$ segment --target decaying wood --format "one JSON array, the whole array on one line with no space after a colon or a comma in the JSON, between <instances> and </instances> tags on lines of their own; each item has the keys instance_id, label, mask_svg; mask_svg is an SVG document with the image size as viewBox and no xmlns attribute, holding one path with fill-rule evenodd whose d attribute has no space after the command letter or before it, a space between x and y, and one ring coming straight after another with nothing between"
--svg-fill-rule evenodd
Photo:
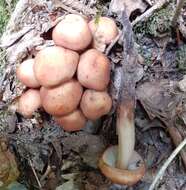
<instances>
[{"instance_id":1,"label":"decaying wood","mask_svg":"<svg viewBox=\"0 0 186 190\"><path fill-rule=\"evenodd\" d=\"M98 10L94 7L95 8L90 8L89 6L84 4L77 0L53 0L51 1L55 3L57 7L60 7L71 13L78 13L78 15L80 11L81 12L85 15L95 15L97 11Z\"/></svg>"},{"instance_id":2,"label":"decaying wood","mask_svg":"<svg viewBox=\"0 0 186 190\"><path fill-rule=\"evenodd\" d=\"M136 82L138 82L141 78L143 76L143 72L141 72L142 67L138 64L138 54L135 48L135 45L133 35L132 26L130 22L128 17L125 12L123 12L122 16L123 32L123 58L122 62L121 85L122 88L120 96L123 100L135 102L136 97L135 96L135 90ZM121 101L121 99L118 100Z\"/></svg>"},{"instance_id":3,"label":"decaying wood","mask_svg":"<svg viewBox=\"0 0 186 190\"><path fill-rule=\"evenodd\" d=\"M136 25L138 22L145 21L157 10L163 7L164 5L169 3L171 1L169 0L159 0L159 1L146 11L141 15L135 19L132 23L132 26Z\"/></svg>"},{"instance_id":4,"label":"decaying wood","mask_svg":"<svg viewBox=\"0 0 186 190\"><path fill-rule=\"evenodd\" d=\"M172 20L172 26L173 28L176 27L179 15L180 15L181 11L182 8L185 2L185 0L179 0L176 8L174 16Z\"/></svg>"},{"instance_id":5,"label":"decaying wood","mask_svg":"<svg viewBox=\"0 0 186 190\"><path fill-rule=\"evenodd\" d=\"M140 12L141 13L142 13L146 10L147 6L147 4L142 0L129 0L131 1L127 0L111 0L109 8L109 12L118 13L123 11L124 10L125 10L127 15L129 16L127 17L130 17L132 13L136 11L136 10Z\"/></svg>"}]
</instances>

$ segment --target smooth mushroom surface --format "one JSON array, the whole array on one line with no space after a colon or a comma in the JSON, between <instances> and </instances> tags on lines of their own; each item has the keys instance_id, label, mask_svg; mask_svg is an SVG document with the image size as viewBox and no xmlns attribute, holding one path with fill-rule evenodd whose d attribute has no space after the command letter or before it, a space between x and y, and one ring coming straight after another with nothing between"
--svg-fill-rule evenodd
<instances>
[{"instance_id":1,"label":"smooth mushroom surface","mask_svg":"<svg viewBox=\"0 0 186 190\"><path fill-rule=\"evenodd\" d=\"M80 101L83 91L83 89L81 85L77 80L73 79L70 80L56 87L50 88L41 87L40 92L42 104L46 112L52 115L60 116L68 114L76 109Z\"/></svg>"},{"instance_id":2,"label":"smooth mushroom surface","mask_svg":"<svg viewBox=\"0 0 186 190\"><path fill-rule=\"evenodd\" d=\"M144 176L145 172L145 165L143 160L140 155L136 152L134 151L132 155L127 168L125 169L123 169L117 168L117 162L118 146L112 146L108 148L107 148L103 154L99 162L99 167L104 175L109 178L112 182L123 185L124 184L130 186L134 185L135 184Z\"/></svg>"},{"instance_id":3,"label":"smooth mushroom surface","mask_svg":"<svg viewBox=\"0 0 186 190\"><path fill-rule=\"evenodd\" d=\"M62 46L66 48L78 51L79 50L83 50L91 43L92 39L92 35L90 30L86 21L82 16L74 14L70 14L65 16L64 17L56 26L53 31L52 36L53 40L56 45Z\"/></svg>"},{"instance_id":4,"label":"smooth mushroom surface","mask_svg":"<svg viewBox=\"0 0 186 190\"><path fill-rule=\"evenodd\" d=\"M100 17L96 19L93 19L93 20L89 22L89 28L90 28L93 35L93 36L98 37L102 37L105 44L109 44L117 37L118 33L118 29L116 25L116 24L113 19L106 17Z\"/></svg>"},{"instance_id":5,"label":"smooth mushroom surface","mask_svg":"<svg viewBox=\"0 0 186 190\"><path fill-rule=\"evenodd\" d=\"M39 90L31 89L27 90L25 93L24 92L21 96L18 101L18 112L23 115L23 116L27 118L31 118L33 114L37 109L41 107L41 102Z\"/></svg>"},{"instance_id":6,"label":"smooth mushroom surface","mask_svg":"<svg viewBox=\"0 0 186 190\"><path fill-rule=\"evenodd\" d=\"M83 94L80 104L80 107L83 113L88 119L95 120L108 113L110 110L112 106L112 100L108 93L105 91L98 91L87 89Z\"/></svg>"},{"instance_id":7,"label":"smooth mushroom surface","mask_svg":"<svg viewBox=\"0 0 186 190\"><path fill-rule=\"evenodd\" d=\"M70 80L73 76L75 74L79 59L79 55L75 52L58 46L54 46L50 47L47 47L42 50L38 52L35 58L34 68L34 72L37 79L40 84L45 87L50 87L58 85L63 82Z\"/></svg>"},{"instance_id":8,"label":"smooth mushroom surface","mask_svg":"<svg viewBox=\"0 0 186 190\"><path fill-rule=\"evenodd\" d=\"M36 88L40 87L40 85L35 76L33 68L34 64L34 59L28 59L21 63L17 69L16 74L17 74L17 78L25 85L28 87L32 88Z\"/></svg>"},{"instance_id":9,"label":"smooth mushroom surface","mask_svg":"<svg viewBox=\"0 0 186 190\"><path fill-rule=\"evenodd\" d=\"M85 52L80 56L80 60L78 65L77 76L80 83L85 87L90 89L99 90L104 90L107 88L110 78L110 62L108 58L102 53L95 49L90 49Z\"/></svg>"},{"instance_id":10,"label":"smooth mushroom surface","mask_svg":"<svg viewBox=\"0 0 186 190\"><path fill-rule=\"evenodd\" d=\"M82 129L85 125L86 123L86 119L81 110L76 110L71 113L67 115L59 117L54 117L56 122L61 126L62 126L64 130L69 131L78 131Z\"/></svg>"}]
</instances>

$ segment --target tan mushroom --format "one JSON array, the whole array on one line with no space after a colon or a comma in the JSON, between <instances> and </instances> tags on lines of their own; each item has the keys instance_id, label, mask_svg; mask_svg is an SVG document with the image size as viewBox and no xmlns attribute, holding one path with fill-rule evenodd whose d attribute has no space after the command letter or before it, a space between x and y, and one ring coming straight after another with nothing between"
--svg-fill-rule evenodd
<instances>
[{"instance_id":1,"label":"tan mushroom","mask_svg":"<svg viewBox=\"0 0 186 190\"><path fill-rule=\"evenodd\" d=\"M79 59L79 55L75 52L58 46L54 46L50 47L47 47L42 50L38 52L35 58L34 68L34 72L37 79L40 84L45 87L52 87L58 85L63 82L70 80L73 76L75 74Z\"/></svg>"},{"instance_id":2,"label":"tan mushroom","mask_svg":"<svg viewBox=\"0 0 186 190\"><path fill-rule=\"evenodd\" d=\"M106 149L106 150L101 157L100 161L99 162L99 166L103 174L115 183L121 184L124 185L124 184L130 186L135 184L144 176L145 172L145 165L143 160L140 155L136 152L134 150L135 139L134 118L132 107L134 106L129 103L130 104L125 104L121 103L118 108L117 117L117 125L118 141L118 146L112 146Z\"/></svg>"},{"instance_id":3,"label":"tan mushroom","mask_svg":"<svg viewBox=\"0 0 186 190\"><path fill-rule=\"evenodd\" d=\"M56 87L50 88L41 87L40 92L42 104L46 112L52 115L59 116L65 115L70 113L76 109L79 103L83 92L83 88L82 87L78 81L74 79L71 79L71 80L64 83Z\"/></svg>"},{"instance_id":4,"label":"tan mushroom","mask_svg":"<svg viewBox=\"0 0 186 190\"><path fill-rule=\"evenodd\" d=\"M41 107L41 102L39 90L31 89L27 90L25 93L24 92L21 96L18 101L18 112L23 115L23 116L27 118L31 118L33 114L37 109Z\"/></svg>"},{"instance_id":5,"label":"tan mushroom","mask_svg":"<svg viewBox=\"0 0 186 190\"><path fill-rule=\"evenodd\" d=\"M101 50L99 46L104 44L106 45L111 43L117 36L119 32L117 27L116 24L113 19L106 17L101 17L94 19L89 22L89 27L92 33L93 37L93 41L92 45L94 49L95 48L99 50Z\"/></svg>"},{"instance_id":6,"label":"tan mushroom","mask_svg":"<svg viewBox=\"0 0 186 190\"><path fill-rule=\"evenodd\" d=\"M92 39L92 35L90 30L86 21L82 16L74 14L70 14L65 16L64 17L61 22L60 21L54 29L52 35L53 41L54 39L55 44L66 48L78 51L79 50L83 50L90 44Z\"/></svg>"},{"instance_id":7,"label":"tan mushroom","mask_svg":"<svg viewBox=\"0 0 186 190\"><path fill-rule=\"evenodd\" d=\"M86 123L86 119L81 110L78 109L76 110L71 113L70 113L67 115L59 117L55 117L56 122L61 126L62 126L64 130L69 131L78 131L82 129L85 125Z\"/></svg>"},{"instance_id":8,"label":"tan mushroom","mask_svg":"<svg viewBox=\"0 0 186 190\"><path fill-rule=\"evenodd\" d=\"M80 60L78 65L77 76L79 81L83 86L87 88L101 91L106 89L108 85L110 78L110 62L106 56L102 53L95 49L90 49L85 52L80 56Z\"/></svg>"},{"instance_id":9,"label":"tan mushroom","mask_svg":"<svg viewBox=\"0 0 186 190\"><path fill-rule=\"evenodd\" d=\"M88 119L95 120L101 117L102 116L107 114L110 110L112 105L112 101L111 98L106 91L98 91L87 89L83 94L80 105L81 109L82 110L84 114Z\"/></svg>"},{"instance_id":10,"label":"tan mushroom","mask_svg":"<svg viewBox=\"0 0 186 190\"><path fill-rule=\"evenodd\" d=\"M40 87L40 85L35 76L33 68L34 64L34 59L28 59L26 60L20 64L16 71L17 77L22 83L28 87L32 88L36 88Z\"/></svg>"}]
</instances>

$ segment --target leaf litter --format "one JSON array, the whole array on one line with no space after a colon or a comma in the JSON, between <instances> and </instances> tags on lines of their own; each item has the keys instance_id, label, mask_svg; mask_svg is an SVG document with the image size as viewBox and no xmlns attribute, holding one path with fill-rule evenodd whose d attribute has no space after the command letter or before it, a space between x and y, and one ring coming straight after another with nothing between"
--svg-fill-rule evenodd
<instances>
[{"instance_id":1,"label":"leaf litter","mask_svg":"<svg viewBox=\"0 0 186 190\"><path fill-rule=\"evenodd\" d=\"M174 12L169 11L171 6L175 7L175 4L168 3L158 9L145 21L139 22L133 27L136 51L139 53L135 77L137 82L136 89L137 102L135 119L136 125L136 148L144 158L147 165L147 171L145 176L141 182L130 188L113 184L101 175L97 167L97 160L104 149L110 144L117 144L117 138L115 128L115 121L116 117L115 113L120 85L118 82L120 77L120 72L123 56L122 36L113 44L108 55L112 62L112 67L110 91L112 98L115 103L111 112L108 116L104 117L96 124L90 125L80 132L68 133L59 128L52 118L41 109L32 119L24 119L12 109L17 97L24 91L25 87L18 82L15 75L16 66L28 57L34 56L38 48L50 46L52 42L48 31L58 22L56 19L68 12L81 12L90 17L95 16L97 11L103 6L105 12L111 16L115 12L115 18L119 26L121 26L121 19L119 11L125 6L128 15L132 21L145 13L149 7L155 6L158 1L136 1L112 0L110 4L90 1L81 1L73 5L71 1L64 1L46 0L35 1L19 0L5 31L1 39L1 46L6 52L2 71L5 75L1 75L1 87L2 97L0 115L1 136L6 136L9 149L14 150L20 174L19 181L27 187L31 187L35 189L40 189L33 173L34 169L44 189L55 189L59 190L63 189L92 190L96 189L103 190L109 189L111 190L128 189L132 190L147 189L155 176L158 169L171 153L174 147L178 145L186 136L185 127L186 110L185 105L185 91L180 86L182 80L185 74L185 63L183 60L185 53L185 49L184 40L182 45L177 45L177 38L173 35L169 18L171 18L168 13L173 16ZM180 156L173 161L167 170L158 188L159 189L185 189L186 180L184 167L186 164L186 150L182 149ZM185 37L184 22L184 11L185 7L183 7L179 20L179 26L181 34Z\"/></svg>"}]
</instances>

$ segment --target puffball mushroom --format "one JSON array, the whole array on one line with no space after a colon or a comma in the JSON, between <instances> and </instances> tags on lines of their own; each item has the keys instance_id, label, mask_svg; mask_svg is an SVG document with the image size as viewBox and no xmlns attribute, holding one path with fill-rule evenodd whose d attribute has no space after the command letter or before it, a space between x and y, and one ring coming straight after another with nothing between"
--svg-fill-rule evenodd
<instances>
[{"instance_id":1,"label":"puffball mushroom","mask_svg":"<svg viewBox=\"0 0 186 190\"><path fill-rule=\"evenodd\" d=\"M110 79L110 62L108 58L102 53L95 49L89 49L80 56L80 60L78 66L77 72L77 76L79 81L83 86L87 88L101 91L106 89Z\"/></svg>"},{"instance_id":2,"label":"puffball mushroom","mask_svg":"<svg viewBox=\"0 0 186 190\"><path fill-rule=\"evenodd\" d=\"M62 46L66 48L78 51L79 50L83 50L90 44L92 39L92 35L90 30L86 21L82 16L74 14L70 14L65 16L64 17L56 26L53 30L52 36L53 40L56 45Z\"/></svg>"},{"instance_id":3,"label":"puffball mushroom","mask_svg":"<svg viewBox=\"0 0 186 190\"><path fill-rule=\"evenodd\" d=\"M36 78L33 70L34 60L35 59L29 59L27 60L26 60L20 64L16 71L17 77L22 83L28 87L32 88L36 88L40 87L40 85Z\"/></svg>"},{"instance_id":4,"label":"puffball mushroom","mask_svg":"<svg viewBox=\"0 0 186 190\"><path fill-rule=\"evenodd\" d=\"M106 150L103 154L99 162L99 166L103 174L109 178L109 179L115 183L128 185L130 186L135 184L136 183L144 176L145 172L145 165L143 160L140 155L136 152L134 150L135 139L134 116L133 110L134 104L131 102L124 102L126 103L122 103L118 106L117 115L117 124L116 122L118 137L118 146L112 146L107 149Z\"/></svg>"},{"instance_id":5,"label":"puffball mushroom","mask_svg":"<svg viewBox=\"0 0 186 190\"><path fill-rule=\"evenodd\" d=\"M78 109L69 114L64 116L59 117L55 117L55 121L61 126L62 126L64 130L69 131L77 131L81 129L85 126L86 122L86 119L81 110Z\"/></svg>"},{"instance_id":6,"label":"puffball mushroom","mask_svg":"<svg viewBox=\"0 0 186 190\"><path fill-rule=\"evenodd\" d=\"M82 87L78 81L74 79L72 79L68 81L64 83L63 83L58 86L51 88L41 87L40 91L41 99L43 107L47 113L52 114L50 115L60 116L68 114L76 109L79 103L83 92L83 88Z\"/></svg>"},{"instance_id":7,"label":"puffball mushroom","mask_svg":"<svg viewBox=\"0 0 186 190\"><path fill-rule=\"evenodd\" d=\"M116 24L113 19L106 17L100 17L96 19L93 19L93 20L89 22L89 27L94 37L102 37L105 44L109 44L117 37L118 33L118 29L116 25Z\"/></svg>"},{"instance_id":8,"label":"puffball mushroom","mask_svg":"<svg viewBox=\"0 0 186 190\"><path fill-rule=\"evenodd\" d=\"M54 46L50 47L47 47L42 50L38 52L35 58L34 68L34 72L37 79L40 84L45 87L50 87L58 85L63 82L70 80L73 76L75 74L79 59L79 55L75 52L58 46Z\"/></svg>"},{"instance_id":9,"label":"puffball mushroom","mask_svg":"<svg viewBox=\"0 0 186 190\"><path fill-rule=\"evenodd\" d=\"M21 96L18 101L18 112L23 115L23 116L27 118L31 118L33 114L37 109L41 107L41 102L39 90L34 89L30 89L28 90L24 93Z\"/></svg>"},{"instance_id":10,"label":"puffball mushroom","mask_svg":"<svg viewBox=\"0 0 186 190\"><path fill-rule=\"evenodd\" d=\"M83 94L80 105L80 107L83 113L87 118L91 120L95 120L104 115L108 113L110 110L112 106L112 102L111 98L106 91L98 91L87 89Z\"/></svg>"}]
</instances>

